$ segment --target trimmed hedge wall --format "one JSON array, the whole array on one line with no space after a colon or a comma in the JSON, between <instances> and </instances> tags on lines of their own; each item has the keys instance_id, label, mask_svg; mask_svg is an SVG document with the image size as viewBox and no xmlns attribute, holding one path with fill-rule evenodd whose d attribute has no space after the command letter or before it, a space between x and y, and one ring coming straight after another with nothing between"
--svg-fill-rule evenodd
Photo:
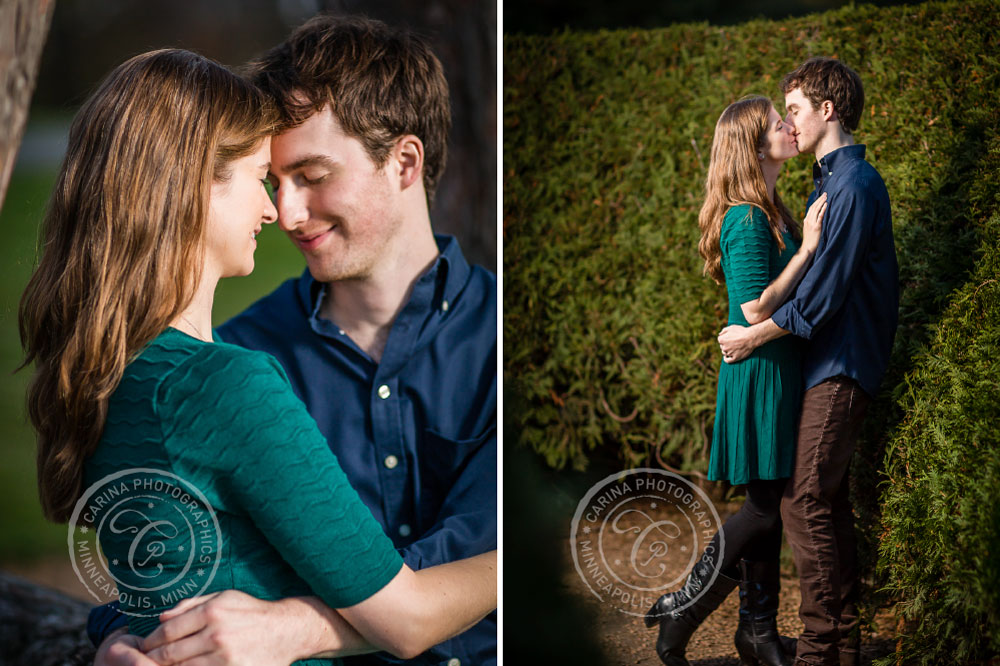
<instances>
[{"instance_id":1,"label":"trimmed hedge wall","mask_svg":"<svg viewBox=\"0 0 1000 666\"><path fill-rule=\"evenodd\" d=\"M882 392L872 407L853 467L856 507L872 600L879 589L892 595L905 619L899 657L919 664L972 662L1000 652L1000 449L998 348L1000 344L1000 221L1000 79L1000 16L996 3L979 0L880 9L864 5L785 21L755 21L731 28L689 23L650 31L561 32L547 37L506 36L504 42L504 376L522 440L554 467L584 468L591 457L613 455L627 466L660 464L697 474L706 468L720 355L714 337L725 322L725 290L700 274L697 221L714 124L726 104L751 92L768 95L783 109L777 81L809 55L836 55L858 71L866 87L866 106L857 136L889 188L902 284L901 323ZM777 185L784 199L798 216L812 187L808 155L789 161Z\"/></svg>"},{"instance_id":2,"label":"trimmed hedge wall","mask_svg":"<svg viewBox=\"0 0 1000 666\"><path fill-rule=\"evenodd\" d=\"M979 663L1000 654L1000 399L1000 196L996 185L1000 170L1000 126L995 102L979 116L991 122L982 142L984 154L978 168L970 174L968 205L982 237L976 253L976 269L971 279L952 295L951 302L935 329L932 344L918 352L912 370L896 388L902 420L890 433L891 440L885 459L887 482L881 495L884 530L878 548L878 571L901 602L898 609L909 622L900 643L906 664Z\"/></svg>"}]
</instances>

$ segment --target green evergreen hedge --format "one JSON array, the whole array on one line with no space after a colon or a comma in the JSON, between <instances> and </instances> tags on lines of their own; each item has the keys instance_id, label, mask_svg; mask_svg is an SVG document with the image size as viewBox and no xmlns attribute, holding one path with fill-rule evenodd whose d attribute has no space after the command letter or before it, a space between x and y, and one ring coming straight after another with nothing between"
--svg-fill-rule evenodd
<instances>
[{"instance_id":1,"label":"green evergreen hedge","mask_svg":"<svg viewBox=\"0 0 1000 666\"><path fill-rule=\"evenodd\" d=\"M733 27L688 24L647 31L564 32L545 37L506 36L504 42L504 375L522 440L555 467L583 468L593 455L616 455L625 465L660 464L698 473L707 465L719 355L714 336L725 323L725 290L700 275L697 222L714 123L725 105L748 93L766 94L783 107L777 81L810 55L835 55L858 70L866 86L866 106L857 136L890 190L903 289L899 331L882 393L873 406L853 468L863 558L874 564L868 582L892 594L907 620L900 656L918 663L969 663L1000 651L1000 451L998 346L1000 214L1000 79L997 4L980 0L879 9L864 5L785 21L756 21ZM812 185L808 156L787 163L778 190L799 216Z\"/></svg>"}]
</instances>

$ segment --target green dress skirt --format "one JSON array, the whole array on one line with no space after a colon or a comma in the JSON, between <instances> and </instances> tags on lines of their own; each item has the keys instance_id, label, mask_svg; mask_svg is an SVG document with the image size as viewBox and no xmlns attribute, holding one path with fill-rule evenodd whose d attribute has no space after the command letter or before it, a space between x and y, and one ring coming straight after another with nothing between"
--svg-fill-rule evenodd
<instances>
[{"instance_id":1,"label":"green dress skirt","mask_svg":"<svg viewBox=\"0 0 1000 666\"><path fill-rule=\"evenodd\" d=\"M789 334L758 347L748 358L736 363L721 363L718 385L716 415L709 466L709 480L723 480L739 486L753 480L770 480L790 477L791 473L802 394L799 339ZM724 218L721 230L721 263L728 291L730 325L749 325L742 312L741 304L756 299L781 272L798 248L798 244L786 231L783 235L784 251L779 250L765 215L759 208L747 204L729 208Z\"/></svg>"}]
</instances>

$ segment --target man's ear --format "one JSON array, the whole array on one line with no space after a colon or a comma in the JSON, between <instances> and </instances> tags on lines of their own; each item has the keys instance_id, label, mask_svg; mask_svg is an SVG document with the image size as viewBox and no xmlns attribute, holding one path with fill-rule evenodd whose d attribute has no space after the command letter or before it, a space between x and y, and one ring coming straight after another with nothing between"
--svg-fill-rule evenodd
<instances>
[{"instance_id":1,"label":"man's ear","mask_svg":"<svg viewBox=\"0 0 1000 666\"><path fill-rule=\"evenodd\" d=\"M422 183L423 174L424 149L420 139L414 135L405 135L397 140L393 155L400 179L400 189L406 189L416 183Z\"/></svg>"},{"instance_id":2,"label":"man's ear","mask_svg":"<svg viewBox=\"0 0 1000 666\"><path fill-rule=\"evenodd\" d=\"M821 104L820 111L825 122L837 119L836 110L831 100L825 100Z\"/></svg>"}]
</instances>

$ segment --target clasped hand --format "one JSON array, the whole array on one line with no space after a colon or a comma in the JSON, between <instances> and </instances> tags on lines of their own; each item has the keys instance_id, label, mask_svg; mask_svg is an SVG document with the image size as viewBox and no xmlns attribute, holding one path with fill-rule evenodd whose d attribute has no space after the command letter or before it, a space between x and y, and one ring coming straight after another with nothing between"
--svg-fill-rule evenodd
<instances>
[{"instance_id":1,"label":"clasped hand","mask_svg":"<svg viewBox=\"0 0 1000 666\"><path fill-rule=\"evenodd\" d=\"M234 590L186 599L160 616L161 625L145 639L123 633L104 641L95 659L95 666L164 666L179 664L186 666L256 664L279 664L286 666L299 656L287 654L288 643L276 638L274 631L261 632L261 627L275 628L275 602L267 602Z\"/></svg>"},{"instance_id":2,"label":"clasped hand","mask_svg":"<svg viewBox=\"0 0 1000 666\"><path fill-rule=\"evenodd\" d=\"M756 346L753 342L752 328L738 325L729 325L722 329L717 338L723 354L723 360L727 363L733 363L744 360L753 352Z\"/></svg>"}]
</instances>

